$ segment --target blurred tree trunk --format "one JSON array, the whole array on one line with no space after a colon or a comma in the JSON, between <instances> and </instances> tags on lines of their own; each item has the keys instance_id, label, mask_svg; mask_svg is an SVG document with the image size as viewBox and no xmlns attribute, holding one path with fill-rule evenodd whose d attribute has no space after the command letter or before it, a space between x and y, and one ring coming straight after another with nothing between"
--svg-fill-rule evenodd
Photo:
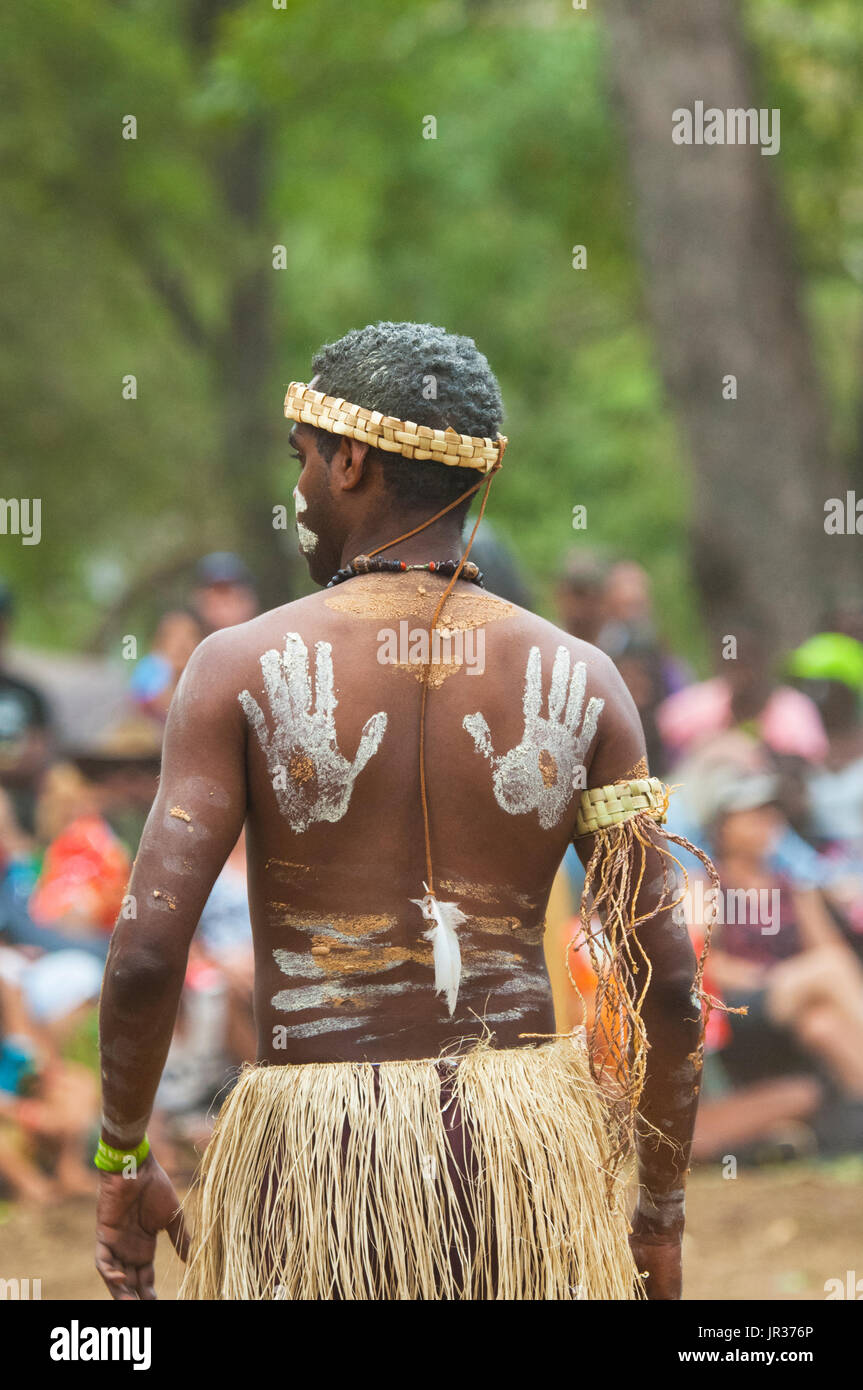
<instances>
[{"instance_id":1,"label":"blurred tree trunk","mask_svg":"<svg viewBox=\"0 0 863 1390\"><path fill-rule=\"evenodd\" d=\"M224 322L215 350L216 390L222 416L222 464L228 489L236 497L246 559L257 578L263 606L268 608L294 598L292 564L295 545L285 552L278 542L288 533L273 528L272 506L279 501L292 509L286 464L284 493L274 493L274 451L282 418L277 375L274 369L276 276L271 259L272 238L267 236L266 193L270 161L269 139L261 124L252 122L227 141L217 169L227 214L238 229L235 275L227 286Z\"/></svg>"},{"instance_id":2,"label":"blurred tree trunk","mask_svg":"<svg viewBox=\"0 0 863 1390\"><path fill-rule=\"evenodd\" d=\"M222 196L227 224L236 228L236 249L232 278L226 283L223 323L209 351L215 375L215 393L221 414L221 461L227 488L236 498L243 556L255 575L264 608L280 604L297 595L299 568L292 532L273 529L273 504L286 503L291 510L287 472L284 489L274 493L275 453L281 414L277 371L274 364L276 273L272 266L272 238L267 231L267 193L272 174L272 148L265 121L250 113L246 120L224 131L213 171ZM192 0L188 16L189 35L202 63L210 61L218 41L221 17L237 8L241 0Z\"/></svg>"},{"instance_id":3,"label":"blurred tree trunk","mask_svg":"<svg viewBox=\"0 0 863 1390\"><path fill-rule=\"evenodd\" d=\"M710 630L717 636L755 626L775 648L804 638L841 585L841 573L853 559L854 538L824 534L824 500L845 494L839 466L829 455L828 436L806 324L800 309L788 227L776 193L778 155L762 155L757 145L675 145L672 140L672 113L699 100L721 109L758 107L735 0L606 0L607 52L615 103L625 132L636 202L636 224L646 292L664 379L687 442L694 470L692 537L694 568ZM737 377L737 400L723 400L723 377Z\"/></svg>"}]
</instances>

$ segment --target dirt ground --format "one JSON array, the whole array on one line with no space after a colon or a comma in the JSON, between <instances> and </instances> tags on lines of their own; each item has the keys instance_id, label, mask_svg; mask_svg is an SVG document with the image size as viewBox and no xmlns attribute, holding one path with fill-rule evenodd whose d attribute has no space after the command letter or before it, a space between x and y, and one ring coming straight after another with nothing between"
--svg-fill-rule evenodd
<instances>
[{"instance_id":1,"label":"dirt ground","mask_svg":"<svg viewBox=\"0 0 863 1390\"><path fill-rule=\"evenodd\" d=\"M685 1244L685 1297L715 1300L762 1299L801 1300L824 1299L827 1279L846 1279L848 1270L863 1271L863 1157L826 1164L795 1164L742 1172L735 1179L725 1179L719 1167L696 1169L691 1178L688 1202L689 1221ZM93 1207L85 1198L47 1209L29 1209L7 1203L0 1205L0 1277L42 1279L42 1298L88 1300L108 1297L92 1265ZM175 1295L180 1267L166 1238L161 1237L157 1266L158 1296L170 1299Z\"/></svg>"}]
</instances>

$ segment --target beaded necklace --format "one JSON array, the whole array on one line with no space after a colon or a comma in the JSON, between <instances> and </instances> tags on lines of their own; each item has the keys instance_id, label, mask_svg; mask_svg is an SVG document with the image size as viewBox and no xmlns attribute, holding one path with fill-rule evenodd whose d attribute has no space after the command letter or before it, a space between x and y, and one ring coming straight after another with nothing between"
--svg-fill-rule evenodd
<instances>
[{"instance_id":1,"label":"beaded necklace","mask_svg":"<svg viewBox=\"0 0 863 1390\"><path fill-rule=\"evenodd\" d=\"M430 561L424 564L412 564L394 559L373 558L367 555L358 555L346 566L340 569L328 582L326 587L330 588L358 575L381 572L401 572L422 571L439 574L448 578L454 577L459 570L458 578L483 586L483 576L475 563L468 561L461 564L454 560Z\"/></svg>"}]
</instances>

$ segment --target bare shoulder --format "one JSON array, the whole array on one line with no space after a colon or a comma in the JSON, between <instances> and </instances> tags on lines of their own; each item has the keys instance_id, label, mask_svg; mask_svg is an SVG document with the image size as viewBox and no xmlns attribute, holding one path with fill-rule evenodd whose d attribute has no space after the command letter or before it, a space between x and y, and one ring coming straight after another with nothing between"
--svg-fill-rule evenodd
<instances>
[{"instance_id":1,"label":"bare shoulder","mask_svg":"<svg viewBox=\"0 0 863 1390\"><path fill-rule=\"evenodd\" d=\"M515 621L509 625L508 644L512 663L507 663L509 669L520 666L525 672L525 688L533 680L538 687L534 699L560 707L563 686L579 691L577 706L581 711L583 698L588 701L587 708L593 708L596 737L592 740L588 759L591 783L597 785L631 774L644 757L644 738L639 716L632 697L613 661L600 649L572 635L533 613L517 608L514 613Z\"/></svg>"},{"instance_id":2,"label":"bare shoulder","mask_svg":"<svg viewBox=\"0 0 863 1390\"><path fill-rule=\"evenodd\" d=\"M287 634L299 628L307 627L313 619L321 596L316 594L272 609L244 623L220 630L207 636L198 646L187 664L177 691L177 702L203 703L214 707L227 700L236 705L238 691L260 672L261 657L271 648L283 649Z\"/></svg>"},{"instance_id":3,"label":"bare shoulder","mask_svg":"<svg viewBox=\"0 0 863 1390\"><path fill-rule=\"evenodd\" d=\"M510 628L513 638L522 645L538 647L543 658L548 656L553 660L561 647L568 653L572 664L580 663L585 667L588 687L591 693L613 704L629 698L628 692L616 667L610 658L596 646L574 636L531 611L509 604L515 620ZM507 602L494 595L488 597L502 603Z\"/></svg>"}]
</instances>

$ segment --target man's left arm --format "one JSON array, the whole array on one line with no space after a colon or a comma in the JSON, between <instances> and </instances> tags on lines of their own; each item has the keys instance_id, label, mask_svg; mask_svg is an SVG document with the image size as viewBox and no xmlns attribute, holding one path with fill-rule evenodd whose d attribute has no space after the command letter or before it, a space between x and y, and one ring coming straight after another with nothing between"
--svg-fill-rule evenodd
<instances>
[{"instance_id":1,"label":"man's left arm","mask_svg":"<svg viewBox=\"0 0 863 1390\"><path fill-rule=\"evenodd\" d=\"M619 895L618 909L624 918L641 922L630 944L633 958L629 988L633 1001L642 997L641 1016L648 1048L643 1088L638 1105L637 1147L639 1195L632 1221L632 1246L640 1270L649 1272L645 1291L650 1299L675 1299L681 1296L680 1248L684 1224L684 1191L697 1108L700 1078L695 1061L701 1027L700 1009L693 997L696 958L683 915L669 906L669 890L675 881L669 861L659 848L661 836L645 826L645 843L633 847L629 891ZM598 663L606 702L587 785L600 786L647 775L643 733L635 706L617 671L607 662ZM574 841L578 853L586 867L594 848L594 838L588 835Z\"/></svg>"},{"instance_id":2,"label":"man's left arm","mask_svg":"<svg viewBox=\"0 0 863 1390\"><path fill-rule=\"evenodd\" d=\"M166 727L160 787L143 832L124 908L114 930L105 971L100 1010L100 1037L103 1105L102 1142L111 1149L128 1154L142 1143L173 1032L191 940L210 890L243 827L246 811L245 724L239 704L225 680L231 664L228 633L208 638L194 653L176 691ZM156 1232L167 1228L179 1252L184 1255L185 1242L173 1187L151 1153L140 1162L125 1161L133 1179L102 1171L98 1215L97 1266L115 1299L151 1298Z\"/></svg>"}]
</instances>

